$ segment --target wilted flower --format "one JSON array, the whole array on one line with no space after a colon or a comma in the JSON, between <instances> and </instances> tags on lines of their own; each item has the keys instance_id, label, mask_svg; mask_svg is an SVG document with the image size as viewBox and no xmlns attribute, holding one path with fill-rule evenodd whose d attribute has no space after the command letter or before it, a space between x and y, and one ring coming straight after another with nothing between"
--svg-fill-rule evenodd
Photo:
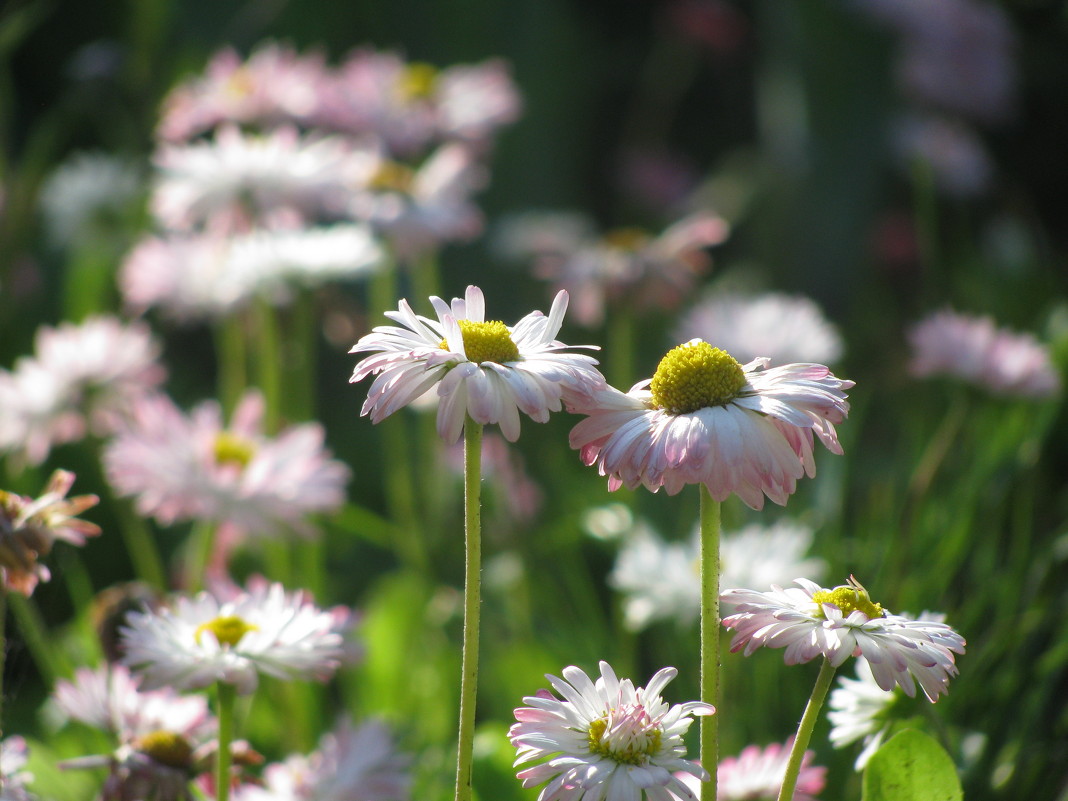
<instances>
[{"instance_id":1,"label":"wilted flower","mask_svg":"<svg viewBox=\"0 0 1068 801\"><path fill-rule=\"evenodd\" d=\"M260 673L283 679L329 679L345 654L342 632L350 617L346 609L323 611L315 607L305 592L287 593L281 584L260 583L229 601L221 601L209 593L177 598L173 608L130 614L123 632L124 662L143 677L143 689L170 687L180 690L198 689L217 682L234 685L239 694L254 692Z\"/></svg>"},{"instance_id":2,"label":"wilted flower","mask_svg":"<svg viewBox=\"0 0 1068 801\"><path fill-rule=\"evenodd\" d=\"M804 663L822 655L836 667L852 656L865 656L877 683L886 692L899 685L908 696L914 696L917 682L931 702L948 691L949 679L958 674L953 653L964 654L965 639L946 624L939 621L917 620L887 613L880 605L872 602L867 592L851 578L849 584L827 590L806 579L796 579L800 589L773 586L771 592L737 589L728 590L721 595L723 603L730 603L737 611L723 619L723 626L736 632L731 643L731 652L743 650L747 657L760 647L785 648L784 661L789 665Z\"/></svg>"},{"instance_id":3,"label":"wilted flower","mask_svg":"<svg viewBox=\"0 0 1068 801\"><path fill-rule=\"evenodd\" d=\"M696 795L672 772L681 771L706 780L708 775L700 765L686 758L683 737L696 715L713 714L714 708L702 702L687 702L669 707L661 698L662 689L678 674L674 667L660 669L645 688L636 688L629 679L619 680L608 663L601 661L599 678L595 682L574 665L563 670L564 680L548 674L547 678L563 701L544 690L522 700L530 706L515 709L516 722L509 731L509 738L517 750L516 766L542 759L547 761L517 772L525 789L548 782L539 794L538 801L639 801L644 797L664 800L668 791L687 801L696 801Z\"/></svg>"},{"instance_id":4,"label":"wilted flower","mask_svg":"<svg viewBox=\"0 0 1068 801\"><path fill-rule=\"evenodd\" d=\"M158 361L161 349L143 322L126 323L114 317L96 316L78 324L64 323L55 328L43 326L36 332L34 356L20 358L11 372L0 370L0 449L18 453L33 465L44 461L53 446L81 439L88 432L101 436L111 433L138 399L156 388L164 379L165 371Z\"/></svg>"},{"instance_id":5,"label":"wilted flower","mask_svg":"<svg viewBox=\"0 0 1068 801\"><path fill-rule=\"evenodd\" d=\"M798 362L835 363L841 358L843 346L841 337L834 325L826 319L815 302L803 296L775 293L749 294L727 291L710 293L686 313L674 332L679 341L702 339L731 354L742 363L766 356L776 365Z\"/></svg>"},{"instance_id":6,"label":"wilted flower","mask_svg":"<svg viewBox=\"0 0 1068 801\"><path fill-rule=\"evenodd\" d=\"M334 730L321 737L318 750L307 756L292 755L283 762L267 766L264 772L264 787L245 783L234 792L234 801L406 801L410 796L411 777L408 770L410 758L398 752L389 730L379 721L368 721L356 727L347 719L342 719Z\"/></svg>"},{"instance_id":7,"label":"wilted flower","mask_svg":"<svg viewBox=\"0 0 1068 801\"><path fill-rule=\"evenodd\" d=\"M573 405L571 410L589 416L571 429L570 442L586 465L597 465L600 474L609 477L609 489L645 487L655 492L662 486L672 495L688 484L703 483L716 501L735 493L751 508L762 508L765 495L781 506L795 490L797 478L815 475L814 433L832 453L842 453L834 426L845 418L848 408L845 392L854 382L836 378L827 367L815 364L793 364L767 369L766 357L741 365L727 353L703 341L694 340L671 350L661 361L653 378L638 383L626 394L610 386Z\"/></svg>"},{"instance_id":8,"label":"wilted flower","mask_svg":"<svg viewBox=\"0 0 1068 801\"><path fill-rule=\"evenodd\" d=\"M499 424L506 440L516 441L520 430L520 410L538 422L547 422L550 411L560 411L563 396L584 393L604 383L591 356L559 352L569 346L556 340L567 306L567 293L557 294L548 317L538 311L528 314L514 326L486 320L484 296L479 288L469 285L464 299L454 298L451 305L436 297L431 298L438 320L417 316L403 299L398 310L385 315L405 327L381 326L359 340L350 352L381 351L358 362L350 382L376 375L361 412L376 423L413 401L436 384L439 398L437 421L438 432L448 444L458 440L468 414L477 424Z\"/></svg>"},{"instance_id":9,"label":"wilted flower","mask_svg":"<svg viewBox=\"0 0 1068 801\"><path fill-rule=\"evenodd\" d=\"M773 743L762 749L756 745L747 746L737 757L726 757L720 760L717 772L717 801L776 801L785 775L793 742L792 737L783 744ZM816 753L809 750L804 753L792 801L815 801L815 796L823 791L826 781L826 767L811 765ZM677 776L697 794L701 785L692 775L681 773Z\"/></svg>"},{"instance_id":10,"label":"wilted flower","mask_svg":"<svg viewBox=\"0 0 1068 801\"><path fill-rule=\"evenodd\" d=\"M55 541L65 541L75 545L83 545L86 537L98 535L101 529L95 524L80 519L76 516L97 504L99 499L94 494L66 498L75 478L73 473L57 470L50 479L42 495L35 499L0 490L0 577L4 591L15 591L27 596L31 595L39 581L46 581L51 577L48 569L39 561L50 553Z\"/></svg>"},{"instance_id":11,"label":"wilted flower","mask_svg":"<svg viewBox=\"0 0 1068 801\"><path fill-rule=\"evenodd\" d=\"M908 336L913 352L909 370L917 377L948 375L965 380L995 394L1040 399L1058 395L1061 387L1061 377L1052 362L1048 349L1030 335L998 328L991 317L975 317L944 310L932 314L910 328Z\"/></svg>"},{"instance_id":12,"label":"wilted flower","mask_svg":"<svg viewBox=\"0 0 1068 801\"><path fill-rule=\"evenodd\" d=\"M324 446L324 430L317 422L294 425L272 438L263 433L264 401L259 393L250 391L240 400L228 427L223 425L221 409L215 401L203 402L186 416L165 395L146 397L137 403L128 425L107 445L103 458L108 479L120 495L135 496L138 511L167 525L179 520L214 521L244 535L272 536L288 530L311 535L316 530L305 521L309 513L336 510L344 501L344 488L351 471L342 463L332 459Z\"/></svg>"}]
</instances>

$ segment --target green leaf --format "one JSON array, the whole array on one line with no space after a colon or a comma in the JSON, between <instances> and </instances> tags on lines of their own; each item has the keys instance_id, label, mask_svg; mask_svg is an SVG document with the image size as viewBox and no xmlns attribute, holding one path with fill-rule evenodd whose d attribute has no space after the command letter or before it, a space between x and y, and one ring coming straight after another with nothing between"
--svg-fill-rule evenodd
<instances>
[{"instance_id":1,"label":"green leaf","mask_svg":"<svg viewBox=\"0 0 1068 801\"><path fill-rule=\"evenodd\" d=\"M954 762L936 740L916 729L906 729L888 740L870 759L863 774L863 801L959 801L964 797Z\"/></svg>"}]
</instances>

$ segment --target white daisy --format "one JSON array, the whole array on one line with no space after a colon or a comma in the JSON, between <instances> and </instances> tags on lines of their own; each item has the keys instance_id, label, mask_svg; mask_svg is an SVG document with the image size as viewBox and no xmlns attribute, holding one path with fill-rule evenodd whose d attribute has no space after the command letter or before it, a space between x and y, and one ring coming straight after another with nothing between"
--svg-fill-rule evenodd
<instances>
[{"instance_id":1,"label":"white daisy","mask_svg":"<svg viewBox=\"0 0 1068 801\"><path fill-rule=\"evenodd\" d=\"M223 603L205 591L192 598L178 597L173 609L130 614L121 633L125 650L123 661L143 677L142 688L150 690L169 686L179 690L197 689L218 682L234 685L239 695L254 692L260 673L283 679L327 679L333 674L345 652L341 629L348 616L317 609L303 592L287 593L281 584L257 585L234 599Z\"/></svg>"},{"instance_id":2,"label":"white daisy","mask_svg":"<svg viewBox=\"0 0 1068 801\"><path fill-rule=\"evenodd\" d=\"M0 741L0 801L33 801L36 797L26 789L26 785L34 780L33 774L23 770L28 760L28 751L25 739L20 736L10 736Z\"/></svg>"},{"instance_id":3,"label":"white daisy","mask_svg":"<svg viewBox=\"0 0 1068 801\"><path fill-rule=\"evenodd\" d=\"M629 679L619 680L608 663L601 661L599 678L594 683L582 669L572 666L563 669L564 678L546 676L563 701L544 690L522 700L530 706L515 709L516 722L509 731L509 738L517 750L516 766L547 757L543 763L517 772L525 789L548 782L539 794L538 801L640 801L644 796L653 801L669 801L672 792L687 801L696 801L696 795L672 772L683 771L707 781L708 774L700 765L686 758L683 737L696 715L714 714L713 706L696 701L669 706L661 698L662 689L678 674L676 668L666 667L654 674L646 688L636 688Z\"/></svg>"},{"instance_id":4,"label":"white daisy","mask_svg":"<svg viewBox=\"0 0 1068 801\"><path fill-rule=\"evenodd\" d=\"M917 682L932 703L948 689L949 679L958 674L954 654L964 654L965 640L947 624L937 621L915 620L885 612L880 605L872 602L867 592L851 578L849 584L826 590L808 579L796 579L800 589L773 586L771 593L737 588L723 592L721 599L738 610L721 621L726 628L736 630L730 646L733 653L743 649L746 657L762 646L784 649L785 664L798 664L823 656L836 667L852 656L864 656L870 665L877 684L886 692L899 685L910 697L915 695Z\"/></svg>"},{"instance_id":5,"label":"white daisy","mask_svg":"<svg viewBox=\"0 0 1068 801\"><path fill-rule=\"evenodd\" d=\"M376 375L361 412L376 423L410 403L437 383L438 405L437 430L447 443L457 442L468 414L478 424L499 424L506 439L514 442L520 434L520 410L538 422L547 422L550 411L560 411L563 397L573 398L605 384L592 356L559 352L569 346L556 340L567 305L567 293L558 293L547 317L537 310L527 315L514 326L486 319L483 293L477 287L469 286L463 299L455 298L450 305L438 297L431 298L438 320L416 315L404 299L398 311L385 314L405 327L381 326L359 340L350 352L381 351L358 362L349 383Z\"/></svg>"},{"instance_id":6,"label":"white daisy","mask_svg":"<svg viewBox=\"0 0 1068 801\"><path fill-rule=\"evenodd\" d=\"M569 440L587 466L596 464L600 474L608 477L609 489L645 487L654 492L663 486L672 496L688 484L703 483L717 502L735 493L751 508L762 509L765 496L783 506L802 475L815 476L814 435L833 453L842 454L834 426L845 418L849 408L845 392L854 383L834 376L827 367L816 364L791 364L764 370L770 360L762 357L743 366L727 353L698 339L671 349L661 361L653 377L635 385L627 394L609 386L572 405L571 410L589 416L573 428Z\"/></svg>"},{"instance_id":7,"label":"white daisy","mask_svg":"<svg viewBox=\"0 0 1068 801\"><path fill-rule=\"evenodd\" d=\"M863 740L863 748L855 762L856 771L862 771L870 758L881 745L890 729L885 715L898 699L896 692L888 692L879 686L866 659L859 657L856 661L856 679L838 676L837 687L829 693L827 718L831 724L829 738L834 748L842 748L858 740Z\"/></svg>"}]
</instances>

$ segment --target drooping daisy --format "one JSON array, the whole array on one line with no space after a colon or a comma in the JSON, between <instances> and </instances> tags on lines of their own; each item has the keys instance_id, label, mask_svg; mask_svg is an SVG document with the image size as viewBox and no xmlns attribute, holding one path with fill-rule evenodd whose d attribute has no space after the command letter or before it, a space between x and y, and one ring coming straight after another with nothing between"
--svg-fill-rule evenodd
<instances>
[{"instance_id":1,"label":"drooping daisy","mask_svg":"<svg viewBox=\"0 0 1068 801\"><path fill-rule=\"evenodd\" d=\"M863 747L855 762L856 771L862 771L869 760L882 744L889 730L887 713L899 697L894 691L888 692L879 686L866 659L859 656L856 660L856 678L838 676L837 687L829 693L827 718L831 724L829 738L834 748L842 748L858 740L863 740Z\"/></svg>"},{"instance_id":2,"label":"drooping daisy","mask_svg":"<svg viewBox=\"0 0 1068 801\"><path fill-rule=\"evenodd\" d=\"M137 399L154 390L165 379L165 370L159 362L160 347L145 324L138 321L127 323L111 316L95 316L78 324L64 323L57 327L43 326L35 334L35 355L20 358L12 372L0 370L0 451L7 450L18 454L32 464L38 464L45 459L53 446L79 440L88 433L103 436L112 433Z\"/></svg>"},{"instance_id":3,"label":"drooping daisy","mask_svg":"<svg viewBox=\"0 0 1068 801\"><path fill-rule=\"evenodd\" d=\"M294 755L284 761L265 767L263 787L248 783L240 786L234 794L234 801L405 801L410 798L411 776L409 772L410 757L398 752L392 736L384 724L374 720L355 726L347 719L342 719L335 729L321 737L318 750L307 756Z\"/></svg>"},{"instance_id":4,"label":"drooping daisy","mask_svg":"<svg viewBox=\"0 0 1068 801\"><path fill-rule=\"evenodd\" d=\"M564 668L563 679L547 674L547 678L562 700L545 690L523 699L528 706L515 709L516 722L509 731L509 738L517 750L516 766L543 759L543 763L520 770L517 775L527 789L547 782L537 801L638 801L646 797L652 801L668 801L670 792L687 801L696 801L696 795L673 772L681 771L705 780L709 774L700 766L686 757L682 738L693 721L692 716L714 714L712 706L696 701L669 706L661 698L662 689L678 674L675 668L667 667L654 674L646 688L636 688L629 679L619 680L610 666L602 661L596 683L575 666Z\"/></svg>"},{"instance_id":5,"label":"drooping daisy","mask_svg":"<svg viewBox=\"0 0 1068 801\"><path fill-rule=\"evenodd\" d=\"M142 688L150 690L169 686L179 690L198 689L217 682L233 685L239 694L250 694L257 686L260 673L283 679L329 679L345 654L341 630L349 618L339 610L323 611L314 606L305 592L287 593L281 584L253 585L248 591L224 603L205 591L192 598L179 596L172 608L130 614L122 634L125 663L142 676Z\"/></svg>"},{"instance_id":6,"label":"drooping daisy","mask_svg":"<svg viewBox=\"0 0 1068 801\"><path fill-rule=\"evenodd\" d=\"M149 396L136 403L130 422L105 449L103 460L109 481L121 495L135 496L138 511L167 525L179 520L214 521L247 535L274 535L290 530L307 535L315 532L305 519L310 513L334 510L344 502L344 488L351 471L342 463L332 459L324 446L324 430L316 423L296 424L272 438L263 432L264 400L257 392L248 392L239 403L228 427L223 424L221 409L215 401L204 402L185 415L165 396Z\"/></svg>"},{"instance_id":7,"label":"drooping daisy","mask_svg":"<svg viewBox=\"0 0 1068 801\"><path fill-rule=\"evenodd\" d=\"M438 397L437 431L448 444L458 441L468 414L477 424L499 424L506 439L515 442L520 432L520 411L538 422L547 422L550 411L560 411L565 396L584 394L605 383L591 356L560 352L569 346L555 339L561 327L568 300L566 292L558 293L547 317L538 310L527 315L514 326L486 319L484 298L480 288L468 286L464 299L455 298L450 305L438 297L431 298L438 320L416 315L404 299L397 311L385 315L405 327L381 326L359 340L350 352L381 351L362 359L356 366L349 383L376 375L361 411L376 423L414 400L436 384Z\"/></svg>"},{"instance_id":8,"label":"drooping daisy","mask_svg":"<svg viewBox=\"0 0 1068 801\"><path fill-rule=\"evenodd\" d=\"M1060 392L1062 381L1047 348L1030 335L999 328L991 317L977 317L956 313L947 309L930 315L909 329L908 336L913 352L909 370L917 377L947 375L959 378L999 395L1040 399L1055 396Z\"/></svg>"},{"instance_id":9,"label":"drooping daisy","mask_svg":"<svg viewBox=\"0 0 1068 801\"><path fill-rule=\"evenodd\" d=\"M719 761L717 773L717 801L775 801L778 797L786 770L792 744L792 738L783 744L773 743L762 749L756 745L746 746L738 756L727 757ZM826 783L826 767L812 765L816 753L809 750L804 755L792 801L815 801L815 797L823 790ZM681 773L677 776L697 794L701 783L692 775Z\"/></svg>"},{"instance_id":10,"label":"drooping daisy","mask_svg":"<svg viewBox=\"0 0 1068 801\"><path fill-rule=\"evenodd\" d=\"M609 583L623 594L624 624L632 630L640 630L656 620L674 620L683 625L691 625L700 613L700 544L698 530L687 542L666 542L644 522L638 521L630 531L609 578ZM819 575L827 567L823 560L805 557L814 537L812 529L787 519L768 526L753 524L723 535L720 542L721 585L726 586L766 585L788 581L797 574Z\"/></svg>"},{"instance_id":11,"label":"drooping daisy","mask_svg":"<svg viewBox=\"0 0 1068 801\"><path fill-rule=\"evenodd\" d=\"M849 584L826 590L808 579L796 579L797 588L772 587L770 593L741 589L726 590L721 596L724 603L730 603L737 611L722 620L724 626L735 631L731 644L731 652L743 650L747 657L760 647L785 648L784 657L787 665L800 664L822 656L837 668L851 656L865 656L877 684L886 692L899 685L910 698L915 695L917 682L931 703L948 690L949 679L958 674L954 654L964 654L965 640L948 625L940 621L916 620L888 613L877 603L872 602L866 590L851 578Z\"/></svg>"},{"instance_id":12,"label":"drooping daisy","mask_svg":"<svg viewBox=\"0 0 1068 801\"><path fill-rule=\"evenodd\" d=\"M610 490L643 486L654 492L663 486L672 496L688 484L703 483L714 500L721 501L733 493L754 509L762 508L765 496L782 506L795 490L798 478L815 475L814 433L832 453L842 453L834 426L845 418L849 408L845 392L854 382L835 377L825 365L793 364L767 369L768 358L758 358L743 366L727 353L703 341L694 340L668 351L652 378L638 383L626 394L610 386L572 406L571 410L589 416L571 430L570 441L586 465L597 465L600 474L608 477Z\"/></svg>"},{"instance_id":13,"label":"drooping daisy","mask_svg":"<svg viewBox=\"0 0 1068 801\"><path fill-rule=\"evenodd\" d=\"M674 332L680 342L697 338L713 343L743 362L766 356L776 365L799 362L834 363L841 358L843 347L841 336L812 299L803 296L774 293L750 294L731 291L719 291L705 297L686 313Z\"/></svg>"},{"instance_id":14,"label":"drooping daisy","mask_svg":"<svg viewBox=\"0 0 1068 801\"><path fill-rule=\"evenodd\" d=\"M99 502L96 495L66 497L75 479L74 473L58 470L51 477L42 495L35 499L0 490L0 584L4 591L14 591L30 597L39 581L46 581L51 577L48 568L39 561L47 556L57 540L81 546L87 537L99 535L100 529L97 525L76 517Z\"/></svg>"}]
</instances>

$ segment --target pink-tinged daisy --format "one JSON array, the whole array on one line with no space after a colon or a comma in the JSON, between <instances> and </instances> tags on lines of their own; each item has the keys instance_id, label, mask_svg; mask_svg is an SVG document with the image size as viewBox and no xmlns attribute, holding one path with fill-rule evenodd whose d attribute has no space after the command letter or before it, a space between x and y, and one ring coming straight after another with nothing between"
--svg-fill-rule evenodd
<instances>
[{"instance_id":1,"label":"pink-tinged daisy","mask_svg":"<svg viewBox=\"0 0 1068 801\"><path fill-rule=\"evenodd\" d=\"M36 332L34 356L20 358L12 372L0 370L0 451L12 451L34 465L43 462L54 445L81 440L88 432L101 437L113 432L136 399L154 390L165 379L165 370L159 362L160 348L143 322L125 322L110 316L96 316L78 324L64 323L55 328L44 326Z\"/></svg>"},{"instance_id":2,"label":"pink-tinged daisy","mask_svg":"<svg viewBox=\"0 0 1068 801\"><path fill-rule=\"evenodd\" d=\"M108 480L120 495L135 496L138 511L167 525L179 520L213 521L245 535L270 536L289 531L310 535L316 530L305 521L310 513L331 511L343 504L350 471L344 464L332 459L324 446L324 429L314 422L295 425L270 438L264 432L264 400L258 392L248 392L239 403L228 426L223 423L221 408L214 400L201 403L187 416L165 395L145 397L135 405L130 421L106 447L103 458Z\"/></svg>"},{"instance_id":3,"label":"pink-tinged daisy","mask_svg":"<svg viewBox=\"0 0 1068 801\"><path fill-rule=\"evenodd\" d=\"M27 790L26 785L33 781L34 775L24 770L28 760L28 749L24 738L20 736L10 736L0 741L0 798L4 801L33 801L36 797Z\"/></svg>"},{"instance_id":4,"label":"pink-tinged daisy","mask_svg":"<svg viewBox=\"0 0 1068 801\"><path fill-rule=\"evenodd\" d=\"M738 611L722 620L724 627L735 631L731 644L731 652L743 651L749 657L758 647L785 648L784 657L787 665L804 663L823 655L836 668L852 656L863 656L869 664L877 684L886 692L899 685L909 697L915 696L917 682L931 703L948 690L949 679L958 674L954 654L964 654L965 640L948 625L940 621L916 620L888 613L878 604L872 602L867 592L851 578L849 584L826 590L808 579L796 579L797 588L772 587L770 593L741 589L727 590L720 598Z\"/></svg>"},{"instance_id":5,"label":"pink-tinged daisy","mask_svg":"<svg viewBox=\"0 0 1068 801\"><path fill-rule=\"evenodd\" d=\"M608 386L569 408L588 417L573 428L569 440L587 466L596 464L600 474L608 477L610 490L643 486L654 492L663 486L672 496L688 484L704 484L716 502L735 493L754 510L762 508L765 496L783 506L802 475L815 476L814 435L833 453L842 454L834 426L845 418L849 408L845 392L854 382L835 377L825 365L793 364L767 369L768 358L758 358L742 366L726 352L698 339L669 350L652 377L635 385L627 394Z\"/></svg>"},{"instance_id":6,"label":"pink-tinged daisy","mask_svg":"<svg viewBox=\"0 0 1068 801\"><path fill-rule=\"evenodd\" d=\"M1048 349L1030 335L999 328L991 317L976 317L944 310L930 315L909 329L908 336L913 352L909 370L917 377L947 375L964 380L999 395L1040 399L1058 395L1061 389L1062 379L1052 362Z\"/></svg>"},{"instance_id":7,"label":"pink-tinged daisy","mask_svg":"<svg viewBox=\"0 0 1068 801\"><path fill-rule=\"evenodd\" d=\"M122 631L123 661L142 677L142 689L151 690L169 686L179 690L198 689L217 682L233 685L240 695L255 691L260 673L283 679L315 679L324 681L332 676L345 653L341 630L347 625L349 616L342 610L323 611L315 607L305 592L287 593L281 584L257 584L232 600L222 601L205 591L193 597L179 597L172 608L130 614Z\"/></svg>"},{"instance_id":8,"label":"pink-tinged daisy","mask_svg":"<svg viewBox=\"0 0 1068 801\"><path fill-rule=\"evenodd\" d=\"M289 46L273 42L260 44L245 61L231 48L222 49L212 57L203 73L178 85L164 98L158 133L163 140L182 141L227 123L252 124L269 127L305 122L317 113L322 95L330 81L330 74L320 53L301 55Z\"/></svg>"},{"instance_id":9,"label":"pink-tinged daisy","mask_svg":"<svg viewBox=\"0 0 1068 801\"><path fill-rule=\"evenodd\" d=\"M719 761L717 773L717 801L775 801L778 797L789 759L792 743L792 738L784 744L773 743L762 749L756 745L747 746L737 757L727 757ZM816 753L810 750L805 752L792 801L814 801L826 784L826 767L811 765ZM696 793L700 792L700 782L690 774L681 773L677 776Z\"/></svg>"},{"instance_id":10,"label":"pink-tinged daisy","mask_svg":"<svg viewBox=\"0 0 1068 801\"><path fill-rule=\"evenodd\" d=\"M47 556L57 540L83 546L87 537L99 535L100 529L97 525L76 517L99 502L96 495L66 497L75 479L74 473L58 470L51 477L42 495L35 499L0 490L0 583L5 591L14 591L30 597L39 581L47 581L50 577L49 571L39 560Z\"/></svg>"},{"instance_id":11,"label":"pink-tinged daisy","mask_svg":"<svg viewBox=\"0 0 1068 801\"><path fill-rule=\"evenodd\" d=\"M323 736L316 751L307 756L295 755L280 763L267 766L264 771L262 787L252 783L241 785L233 795L234 801L407 801L411 796L410 758L396 750L394 739L384 724L372 720L356 726L344 718L334 730Z\"/></svg>"},{"instance_id":12,"label":"pink-tinged daisy","mask_svg":"<svg viewBox=\"0 0 1068 801\"><path fill-rule=\"evenodd\" d=\"M468 414L477 424L499 424L506 440L515 442L520 433L520 411L538 422L547 422L550 411L562 409L562 398L583 395L605 383L591 356L560 352L569 346L555 339L561 327L568 300L565 291L557 294L547 317L538 310L527 315L514 326L486 319L484 298L480 288L468 286L464 299L454 298L451 305L437 297L430 298L438 318L434 320L415 314L405 299L401 301L399 310L385 315L404 327L380 326L359 340L350 352L381 351L359 361L349 383L376 375L361 412L377 423L437 385L438 398L437 431L450 444L458 441Z\"/></svg>"},{"instance_id":13,"label":"pink-tinged daisy","mask_svg":"<svg viewBox=\"0 0 1068 801\"><path fill-rule=\"evenodd\" d=\"M522 700L530 706L515 709L516 722L509 731L509 738L517 750L516 766L543 759L542 763L517 772L525 789L547 783L538 796L539 801L667 801L673 794L686 801L696 801L697 795L673 773L677 770L707 781L707 770L687 758L683 738L695 715L714 714L714 707L698 701L670 706L661 699L662 689L678 674L676 668L666 667L654 674L646 688L636 688L629 679L619 680L608 663L601 661L599 678L595 682L575 666L564 668L563 679L548 674L547 678L562 700L545 690Z\"/></svg>"}]
</instances>

